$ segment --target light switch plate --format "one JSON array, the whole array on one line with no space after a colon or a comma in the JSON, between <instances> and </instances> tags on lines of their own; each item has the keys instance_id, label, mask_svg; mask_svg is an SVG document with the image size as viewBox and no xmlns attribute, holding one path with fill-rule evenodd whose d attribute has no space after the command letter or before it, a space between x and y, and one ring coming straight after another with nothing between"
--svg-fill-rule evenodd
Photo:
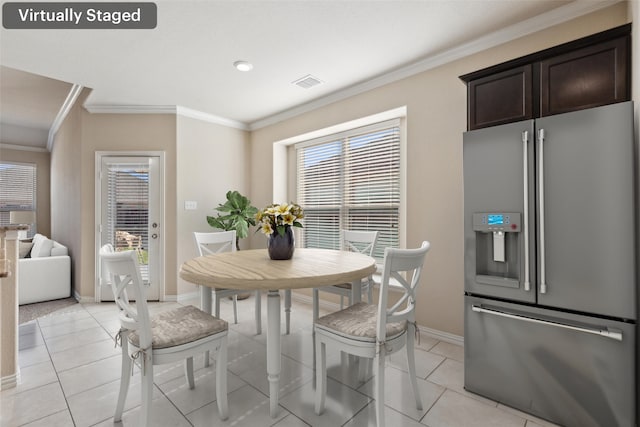
<instances>
[{"instance_id":1,"label":"light switch plate","mask_svg":"<svg viewBox=\"0 0 640 427\"><path fill-rule=\"evenodd\" d=\"M184 209L187 210L196 210L197 208L197 201L185 201L184 204Z\"/></svg>"}]
</instances>

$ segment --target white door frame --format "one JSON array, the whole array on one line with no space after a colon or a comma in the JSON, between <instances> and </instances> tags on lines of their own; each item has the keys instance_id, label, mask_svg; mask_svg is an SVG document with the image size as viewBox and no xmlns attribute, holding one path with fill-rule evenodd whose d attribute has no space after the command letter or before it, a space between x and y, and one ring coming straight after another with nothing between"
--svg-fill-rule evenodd
<instances>
[{"instance_id":1,"label":"white door frame","mask_svg":"<svg viewBox=\"0 0 640 427\"><path fill-rule=\"evenodd\" d=\"M101 234L100 228L102 199L102 189L100 176L102 167L102 161L104 157L159 157L159 180L158 185L160 210L158 213L160 226L158 231L161 236L158 251L158 283L159 301L165 301L166 296L164 267L165 251L165 211L165 152L161 151L96 151L95 156L95 204L94 227L95 234L94 239L95 248L94 253L94 302L101 302L101 294L100 289L101 285L99 252L100 248Z\"/></svg>"}]
</instances>

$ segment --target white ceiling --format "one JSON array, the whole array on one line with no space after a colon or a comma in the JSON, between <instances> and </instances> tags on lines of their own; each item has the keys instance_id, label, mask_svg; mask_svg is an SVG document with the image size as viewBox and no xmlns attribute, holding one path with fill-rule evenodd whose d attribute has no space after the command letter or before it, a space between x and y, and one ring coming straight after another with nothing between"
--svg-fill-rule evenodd
<instances>
[{"instance_id":1,"label":"white ceiling","mask_svg":"<svg viewBox=\"0 0 640 427\"><path fill-rule=\"evenodd\" d=\"M516 37L617 2L613 0L420 0L249 1L241 0L199 1L178 1L158 0L158 26L152 30L0 30L0 120L3 126L12 120L26 123L30 114L18 113L11 90L27 93L27 87L5 87L20 78L10 68L94 89L84 105L91 111L188 109L222 119L235 126L253 128L304 109L385 80L421 70L438 58L485 41L485 46L505 41L491 36ZM309 73L325 83L309 89L303 89L291 83ZM235 60L249 60L255 68L244 74L231 66ZM71 85L48 81L56 87L53 99L61 105L59 90ZM35 107L30 112L34 118L39 115Z\"/></svg>"}]
</instances>

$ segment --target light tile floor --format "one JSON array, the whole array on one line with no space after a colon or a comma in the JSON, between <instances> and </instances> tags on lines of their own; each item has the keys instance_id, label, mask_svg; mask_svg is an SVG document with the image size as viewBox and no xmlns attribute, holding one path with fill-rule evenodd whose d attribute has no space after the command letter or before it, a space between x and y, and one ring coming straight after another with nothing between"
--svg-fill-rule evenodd
<instances>
[{"instance_id":1,"label":"light tile floor","mask_svg":"<svg viewBox=\"0 0 640 427\"><path fill-rule=\"evenodd\" d=\"M293 305L291 335L282 335L282 366L279 416L274 419L269 416L268 384L266 374L266 332L256 337L252 298L238 302L239 324L231 324L229 337L228 380L229 420L219 421L215 399L215 365L196 370L196 386L193 391L186 388L182 364L164 365L154 368L155 386L152 426L275 426L279 427L318 426L375 426L375 410L372 379L359 383L348 363L341 363L340 355L328 354L328 393L325 413L319 417L313 412L314 390L311 306L297 302ZM21 381L17 388L0 391L0 427L32 426L112 426L120 375L120 349L114 346L113 336L119 327L114 303L79 304L20 326L20 345L19 360ZM458 345L423 337L415 351L419 383L424 409L417 411L408 379L404 350L388 358L385 376L386 425L394 427L405 426L417 427L500 426L536 427L553 425L529 415L463 390L463 349ZM136 426L140 401L139 373L135 373L131 383L122 423L115 425ZM174 306L178 303L152 303L152 313ZM224 300L221 317L231 319L231 303ZM263 332L266 327L266 305L263 300ZM195 365L204 366L202 358ZM185 303L199 304L194 300Z\"/></svg>"}]
</instances>

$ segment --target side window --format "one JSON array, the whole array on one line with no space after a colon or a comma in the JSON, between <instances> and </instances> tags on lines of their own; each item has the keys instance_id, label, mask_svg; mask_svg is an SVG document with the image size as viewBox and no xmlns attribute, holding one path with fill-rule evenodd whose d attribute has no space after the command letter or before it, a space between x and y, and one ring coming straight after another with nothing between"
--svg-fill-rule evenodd
<instances>
[{"instance_id":1,"label":"side window","mask_svg":"<svg viewBox=\"0 0 640 427\"><path fill-rule=\"evenodd\" d=\"M0 225L7 225L13 223L20 223L29 224L28 237L32 237L37 232L36 223L36 164L31 164L0 161Z\"/></svg>"}]
</instances>

